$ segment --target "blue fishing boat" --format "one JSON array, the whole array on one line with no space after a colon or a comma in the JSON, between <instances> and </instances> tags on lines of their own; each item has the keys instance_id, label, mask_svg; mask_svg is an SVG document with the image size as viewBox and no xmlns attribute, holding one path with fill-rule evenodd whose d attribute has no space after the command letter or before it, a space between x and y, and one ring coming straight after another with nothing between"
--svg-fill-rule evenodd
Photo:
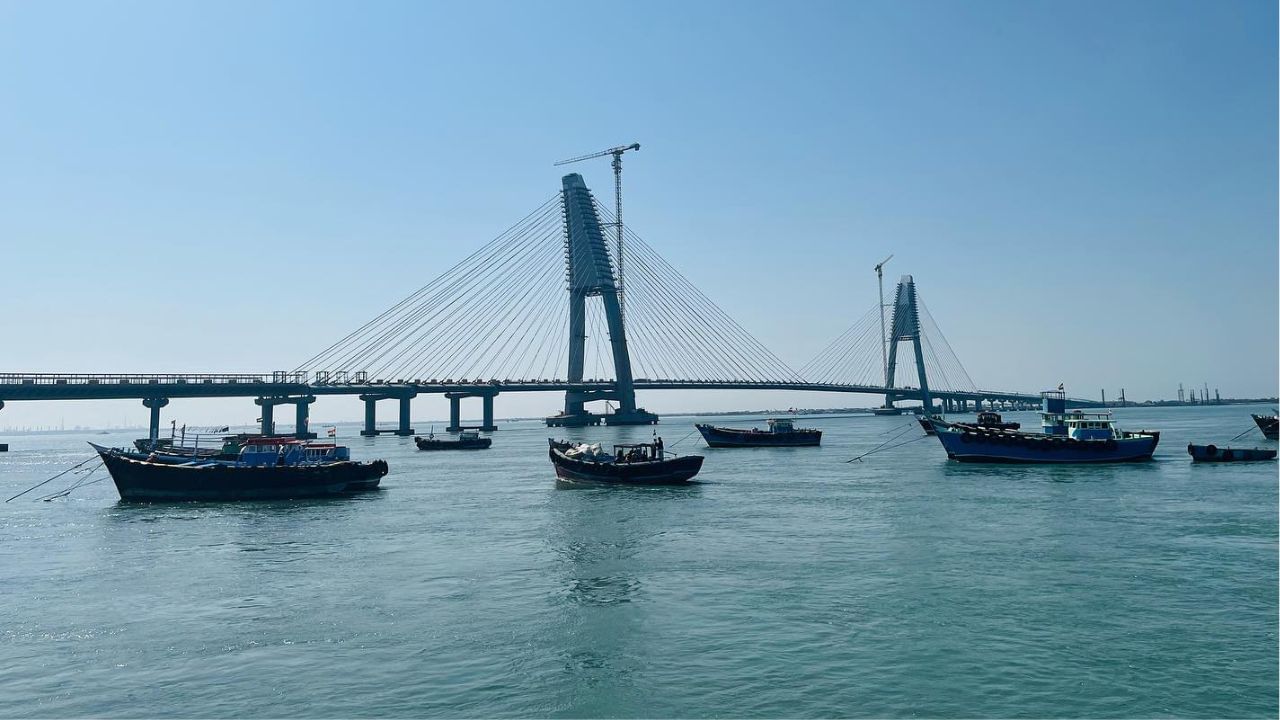
<instances>
[{"instance_id":1,"label":"blue fishing boat","mask_svg":"<svg viewBox=\"0 0 1280 720\"><path fill-rule=\"evenodd\" d=\"M1067 411L1065 407L1065 393L1061 390L1042 392L1042 433L1034 433L957 424L935 424L936 434L950 459L965 462L1011 463L1109 463L1145 460L1150 459L1159 441L1159 433L1154 431L1124 432L1117 427L1110 412Z\"/></svg>"}]
</instances>

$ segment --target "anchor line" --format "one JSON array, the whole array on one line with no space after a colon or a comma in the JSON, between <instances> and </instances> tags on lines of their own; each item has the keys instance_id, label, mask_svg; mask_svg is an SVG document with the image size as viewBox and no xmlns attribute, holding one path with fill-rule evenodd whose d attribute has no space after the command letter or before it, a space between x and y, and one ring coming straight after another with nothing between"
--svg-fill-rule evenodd
<instances>
[{"instance_id":1,"label":"anchor line","mask_svg":"<svg viewBox=\"0 0 1280 720\"><path fill-rule=\"evenodd\" d=\"M861 460L862 458L883 450L892 449L885 446L901 437L906 431L910 429L913 423L908 423L900 428L898 432L886 439L870 450L860 455L845 461L846 463L850 463ZM929 436L926 435L921 438L916 438L916 440ZM899 447L902 445L896 445L892 447Z\"/></svg>"},{"instance_id":2,"label":"anchor line","mask_svg":"<svg viewBox=\"0 0 1280 720\"><path fill-rule=\"evenodd\" d=\"M56 479L74 471L84 465L95 460L102 461L99 456L95 455L83 461L82 461L35 485L7 499L5 504L32 491Z\"/></svg>"},{"instance_id":3,"label":"anchor line","mask_svg":"<svg viewBox=\"0 0 1280 720\"><path fill-rule=\"evenodd\" d=\"M690 437L695 433L698 432L696 426L695 429L687 434L679 440L672 444L668 447L674 447L679 445Z\"/></svg>"},{"instance_id":4,"label":"anchor line","mask_svg":"<svg viewBox=\"0 0 1280 720\"><path fill-rule=\"evenodd\" d=\"M924 435L919 437L904 441L900 443L881 448L874 449L844 462L851 463L855 461L860 461L865 457L880 452L899 448L928 438L930 436Z\"/></svg>"},{"instance_id":5,"label":"anchor line","mask_svg":"<svg viewBox=\"0 0 1280 720\"><path fill-rule=\"evenodd\" d=\"M1229 442L1236 440L1242 437L1246 434L1256 429L1256 425L1251 427L1250 427L1245 430L1227 441Z\"/></svg>"},{"instance_id":6,"label":"anchor line","mask_svg":"<svg viewBox=\"0 0 1280 720\"><path fill-rule=\"evenodd\" d=\"M103 465L91 466L88 473L70 486L60 491L36 498L38 500L47 502L53 499L67 496L73 491L102 481L110 478L109 475L92 480L90 480Z\"/></svg>"}]
</instances>

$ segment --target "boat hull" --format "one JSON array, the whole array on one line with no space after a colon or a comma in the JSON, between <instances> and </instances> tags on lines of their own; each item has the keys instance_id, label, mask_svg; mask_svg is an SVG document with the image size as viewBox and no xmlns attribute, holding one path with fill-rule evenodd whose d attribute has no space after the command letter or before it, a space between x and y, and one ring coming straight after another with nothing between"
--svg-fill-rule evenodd
<instances>
[{"instance_id":1,"label":"boat hull","mask_svg":"<svg viewBox=\"0 0 1280 720\"><path fill-rule=\"evenodd\" d=\"M960 462L1038 464L1075 464L1132 462L1150 460L1160 439L1156 433L1134 435L1110 440L1074 440L1063 437L1019 432L977 432L954 426L949 428L938 427L937 436L950 458Z\"/></svg>"},{"instance_id":2,"label":"boat hull","mask_svg":"<svg viewBox=\"0 0 1280 720\"><path fill-rule=\"evenodd\" d=\"M1186 449L1194 462L1232 462L1265 461L1275 460L1277 456L1277 451L1273 449L1253 448L1219 448L1214 445L1201 445L1189 444Z\"/></svg>"},{"instance_id":3,"label":"boat hull","mask_svg":"<svg viewBox=\"0 0 1280 720\"><path fill-rule=\"evenodd\" d=\"M1254 414L1252 416L1255 422L1265 437L1269 439L1280 439L1280 419L1276 416L1263 416Z\"/></svg>"},{"instance_id":4,"label":"boat hull","mask_svg":"<svg viewBox=\"0 0 1280 720\"><path fill-rule=\"evenodd\" d=\"M429 451L446 450L468 450L489 449L492 444L492 438L479 438L475 440L443 440L415 437L415 442L419 450Z\"/></svg>"},{"instance_id":5,"label":"boat hull","mask_svg":"<svg viewBox=\"0 0 1280 720\"><path fill-rule=\"evenodd\" d=\"M304 466L260 466L248 467L216 462L198 463L150 462L100 448L99 453L123 500L132 502L219 501L285 499L327 496L377 488L388 467L383 460L366 463L346 461Z\"/></svg>"},{"instance_id":6,"label":"boat hull","mask_svg":"<svg viewBox=\"0 0 1280 720\"><path fill-rule=\"evenodd\" d=\"M817 430L798 430L790 432L756 432L717 427L705 424L695 425L709 446L715 448L820 446L822 432Z\"/></svg>"},{"instance_id":7,"label":"boat hull","mask_svg":"<svg viewBox=\"0 0 1280 720\"><path fill-rule=\"evenodd\" d=\"M561 480L572 482L592 482L637 485L674 485L685 484L699 473L704 457L691 455L656 461L628 463L606 463L582 461L567 457L553 445L548 452L557 476Z\"/></svg>"}]
</instances>

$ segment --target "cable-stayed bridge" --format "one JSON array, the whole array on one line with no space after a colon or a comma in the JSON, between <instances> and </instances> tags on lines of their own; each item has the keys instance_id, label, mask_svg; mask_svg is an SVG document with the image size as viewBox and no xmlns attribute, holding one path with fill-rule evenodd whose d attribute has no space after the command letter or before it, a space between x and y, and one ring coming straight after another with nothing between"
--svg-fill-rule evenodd
<instances>
[{"instance_id":1,"label":"cable-stayed bridge","mask_svg":"<svg viewBox=\"0 0 1280 720\"><path fill-rule=\"evenodd\" d=\"M410 434L410 401L419 394L444 394L450 401L451 429L461 428L461 400L480 398L484 429L494 429L494 397L509 392L564 392L564 409L546 421L553 426L656 423L659 416L636 405L636 391L681 389L790 390L881 395L887 407L899 401L918 401L954 412L986 405L1023 406L1039 402L1037 394L980 389L971 380L922 301L911 276L902 276L891 304L887 348L880 335L885 309L877 303L801 369L793 370L699 290L639 236L622 226L627 242L625 286L618 274L619 258L606 241L604 227L619 228L609 211L596 201L578 173L563 177L561 191L493 240L415 292L291 370L261 375L104 375L0 374L0 402L28 400L140 398L151 411L151 433L158 433L160 410L173 398L251 396L262 409L262 431L271 432L276 405L294 405L297 433L306 437L310 404L323 395L358 395L365 403L365 434L377 434L376 407L383 399L399 402L397 434ZM600 400L614 406L613 412L593 412L586 404Z\"/></svg>"}]
</instances>

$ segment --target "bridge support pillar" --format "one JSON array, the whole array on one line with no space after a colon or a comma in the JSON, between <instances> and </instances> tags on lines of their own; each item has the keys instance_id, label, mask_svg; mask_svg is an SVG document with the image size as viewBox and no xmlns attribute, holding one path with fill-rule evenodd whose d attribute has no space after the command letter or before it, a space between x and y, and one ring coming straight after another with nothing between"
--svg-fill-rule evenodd
<instances>
[{"instance_id":1,"label":"bridge support pillar","mask_svg":"<svg viewBox=\"0 0 1280 720\"><path fill-rule=\"evenodd\" d=\"M396 435L401 436L410 436L414 434L414 430L411 426L410 414L411 408L411 396L399 398L399 423L396 431Z\"/></svg>"},{"instance_id":2,"label":"bridge support pillar","mask_svg":"<svg viewBox=\"0 0 1280 720\"><path fill-rule=\"evenodd\" d=\"M446 430L449 432L457 432L461 430L461 425L460 414L461 416L460 405L462 396L448 395L450 406L450 421Z\"/></svg>"},{"instance_id":3,"label":"bridge support pillar","mask_svg":"<svg viewBox=\"0 0 1280 720\"><path fill-rule=\"evenodd\" d=\"M385 393L373 394L362 394L357 397L365 403L365 423L361 435L367 437L373 437L383 433L393 433L402 436L408 436L414 433L410 420L411 399L417 396L417 391L412 389L405 390L389 390ZM376 403L381 400L395 399L399 401L399 421L395 430L379 430L376 426Z\"/></svg>"},{"instance_id":4,"label":"bridge support pillar","mask_svg":"<svg viewBox=\"0 0 1280 720\"><path fill-rule=\"evenodd\" d=\"M260 426L260 433L263 435L270 435L274 434L274 404L269 402L262 402L266 399L260 398L254 402L261 405Z\"/></svg>"},{"instance_id":5,"label":"bridge support pillar","mask_svg":"<svg viewBox=\"0 0 1280 720\"><path fill-rule=\"evenodd\" d=\"M159 435L160 417L160 409L168 405L170 401L166 398L145 398L143 401L144 406L150 410L149 427L149 434L148 436L153 446L157 440Z\"/></svg>"},{"instance_id":6,"label":"bridge support pillar","mask_svg":"<svg viewBox=\"0 0 1280 720\"><path fill-rule=\"evenodd\" d=\"M370 398L365 398L362 396L365 406L365 410L364 427L361 432L361 436L371 437L377 435L376 426L376 399Z\"/></svg>"},{"instance_id":7,"label":"bridge support pillar","mask_svg":"<svg viewBox=\"0 0 1280 720\"><path fill-rule=\"evenodd\" d=\"M299 439L308 439L316 437L309 430L309 405L315 402L315 397L308 397L306 398L300 398L296 404L295 427L295 437Z\"/></svg>"},{"instance_id":8,"label":"bridge support pillar","mask_svg":"<svg viewBox=\"0 0 1280 720\"><path fill-rule=\"evenodd\" d=\"M255 404L261 406L260 430L263 435L275 435L274 406L291 404L295 405L295 418L296 422L294 436L299 439L311 439L317 436L309 431L309 405L315 401L315 396L305 396L281 397L260 397L255 399Z\"/></svg>"},{"instance_id":9,"label":"bridge support pillar","mask_svg":"<svg viewBox=\"0 0 1280 720\"><path fill-rule=\"evenodd\" d=\"M470 392L455 392L445 393L450 403L450 421L447 431L456 433L464 428L461 421L461 400L470 397L479 397L482 401L482 424L478 429L487 432L491 432L497 430L494 420L494 399L498 393L494 390Z\"/></svg>"}]
</instances>

